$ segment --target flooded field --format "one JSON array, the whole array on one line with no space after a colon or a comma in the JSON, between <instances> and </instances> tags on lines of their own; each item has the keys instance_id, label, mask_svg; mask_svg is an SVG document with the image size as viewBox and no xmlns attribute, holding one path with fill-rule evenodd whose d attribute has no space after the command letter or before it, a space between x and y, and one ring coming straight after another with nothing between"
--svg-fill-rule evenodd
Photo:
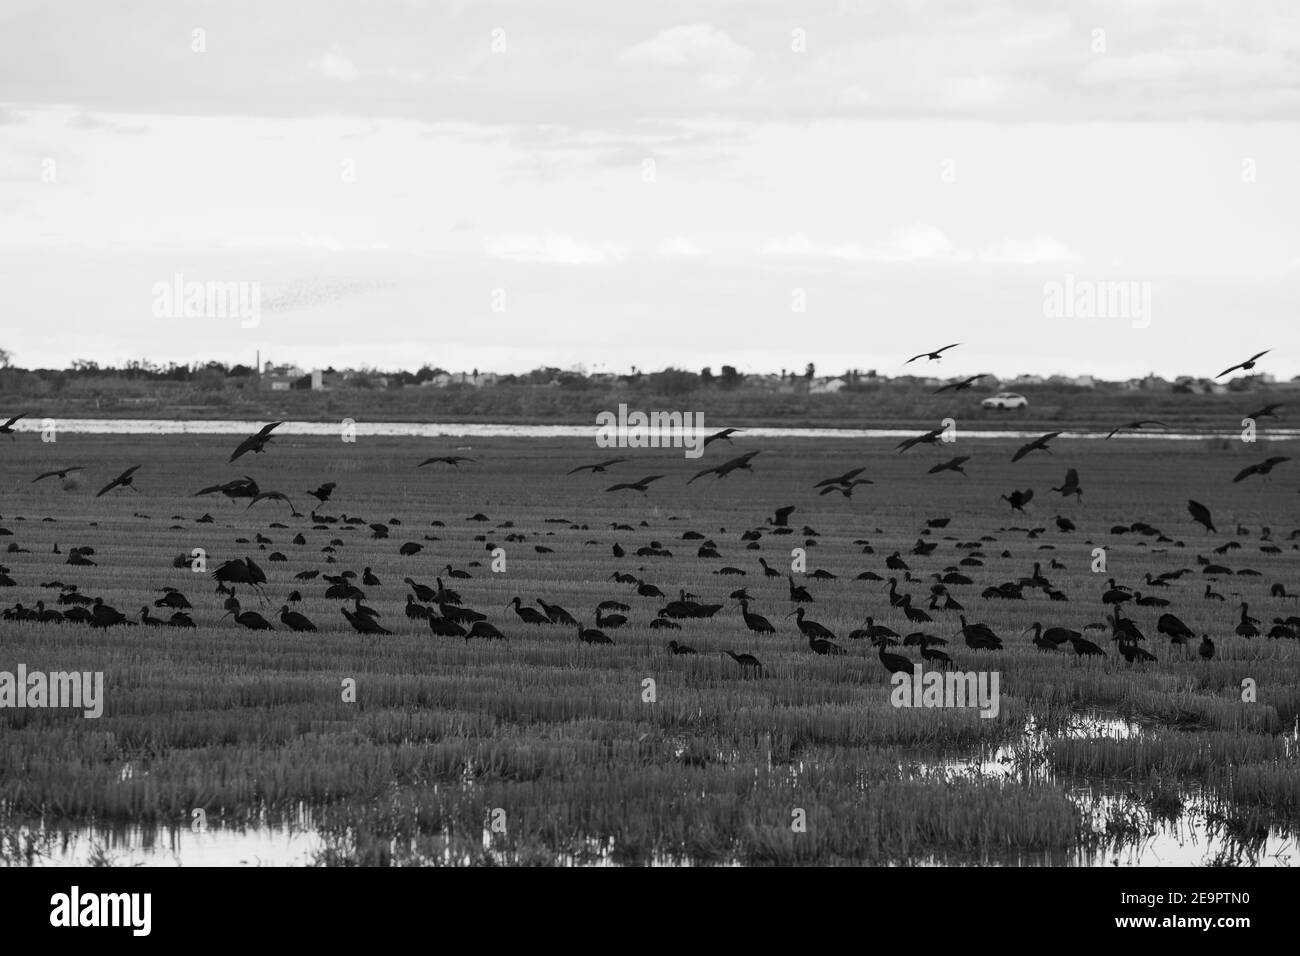
<instances>
[{"instance_id":1,"label":"flooded field","mask_svg":"<svg viewBox=\"0 0 1300 956\"><path fill-rule=\"evenodd\" d=\"M899 453L892 438L760 438L746 434L692 462L673 449L594 449L589 437L443 439L287 431L263 452L228 462L235 440L212 434L61 435L57 443L15 443L0 466L4 622L0 674L65 672L103 674L103 716L55 706L0 706L0 858L6 865L874 865L1293 866L1299 802L1300 641L1296 640L1297 494L1289 481L1231 481L1256 450L1191 442L1057 440L1052 452L1009 463L1019 439L959 436L966 476L930 472L951 453L940 445ZM902 708L893 701L895 657L942 673L998 674L998 705L986 717L961 702ZM296 504L195 492L245 475ZM214 570L250 558L267 580L215 590ZM817 483L857 467L874 483L827 495ZM106 627L67 618L81 600L121 613ZM752 467L721 478L696 473L753 449ZM98 487L136 463L134 484L96 497ZM1084 637L1034 644L1034 622ZM1189 497L1212 508L1216 531L1190 520ZM549 606L604 634L607 644L546 613ZM1021 512L1004 500L1013 487L1039 491ZM178 598L184 596L194 627L168 626ZM1191 642L1172 643L1163 615L1185 622ZM1052 491L1074 467L1082 496ZM84 469L59 482L32 478L73 464ZM607 488L657 474L645 493ZM618 456L606 476L573 469ZM496 631L467 632L471 608ZM334 481L324 502L305 493ZM290 609L316 628L296 631ZM420 465L457 452L466 461Z\"/></svg>"}]
</instances>

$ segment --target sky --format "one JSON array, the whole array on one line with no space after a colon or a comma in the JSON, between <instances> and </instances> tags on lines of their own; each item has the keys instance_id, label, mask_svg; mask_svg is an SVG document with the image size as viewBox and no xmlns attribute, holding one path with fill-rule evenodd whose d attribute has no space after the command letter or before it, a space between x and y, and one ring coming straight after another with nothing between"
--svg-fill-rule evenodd
<instances>
[{"instance_id":1,"label":"sky","mask_svg":"<svg viewBox=\"0 0 1300 956\"><path fill-rule=\"evenodd\" d=\"M1267 348L1259 369L1287 379L1300 373L1300 177L1300 8L1274 2L893 2L718 0L640 4L569 0L495 2L159 0L5 0L0 16L0 342L23 367L64 367L74 360L293 362L303 366L525 370L545 365L600 371L732 365L744 371L872 369L893 376L911 354L956 342L942 374L1209 375ZM256 320L158 307L158 287L180 282L249 284L258 294ZM1128 307L1055 314L1046 304L1051 286L1081 290L1132 282Z\"/></svg>"}]
</instances>

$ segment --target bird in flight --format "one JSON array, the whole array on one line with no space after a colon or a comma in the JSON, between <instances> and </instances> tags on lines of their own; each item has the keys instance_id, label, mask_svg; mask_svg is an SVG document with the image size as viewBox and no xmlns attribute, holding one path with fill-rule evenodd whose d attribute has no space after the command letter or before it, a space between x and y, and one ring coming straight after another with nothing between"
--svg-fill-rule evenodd
<instances>
[{"instance_id":1,"label":"bird in flight","mask_svg":"<svg viewBox=\"0 0 1300 956\"><path fill-rule=\"evenodd\" d=\"M963 469L964 463L969 460L971 456L958 456L946 462L932 466L927 473L934 474L946 471L953 471L961 474L965 477L969 477Z\"/></svg>"},{"instance_id":2,"label":"bird in flight","mask_svg":"<svg viewBox=\"0 0 1300 956\"><path fill-rule=\"evenodd\" d=\"M1156 425L1162 427L1170 427L1162 422L1154 420L1142 420L1125 423L1117 426L1110 431L1106 438L1107 441L1120 431L1133 430L1137 430L1149 425Z\"/></svg>"},{"instance_id":3,"label":"bird in flight","mask_svg":"<svg viewBox=\"0 0 1300 956\"><path fill-rule=\"evenodd\" d=\"M944 428L940 427L929 431L921 435L907 439L897 445L900 454L917 445L923 443L928 443L933 444L937 442L944 432Z\"/></svg>"},{"instance_id":4,"label":"bird in flight","mask_svg":"<svg viewBox=\"0 0 1300 956\"><path fill-rule=\"evenodd\" d=\"M1081 501L1082 490L1079 484L1079 475L1075 468L1068 469L1062 486L1058 487L1053 487L1049 490L1059 492L1064 498L1072 494L1076 496L1076 499Z\"/></svg>"},{"instance_id":5,"label":"bird in flight","mask_svg":"<svg viewBox=\"0 0 1300 956\"><path fill-rule=\"evenodd\" d=\"M752 470L750 463L753 457L760 453L760 450L755 450L729 460L717 466L700 471L687 481L688 485L698 478L712 473L716 474L718 479L724 478L733 471L739 469Z\"/></svg>"},{"instance_id":6,"label":"bird in flight","mask_svg":"<svg viewBox=\"0 0 1300 956\"><path fill-rule=\"evenodd\" d=\"M1206 527L1208 531L1217 533L1217 529L1214 526L1211 513L1204 505L1194 500L1188 499L1188 510L1195 521Z\"/></svg>"},{"instance_id":7,"label":"bird in flight","mask_svg":"<svg viewBox=\"0 0 1300 956\"><path fill-rule=\"evenodd\" d=\"M1266 417L1278 418L1275 411L1285 403L1270 403L1262 408L1251 413L1245 417L1252 419L1260 419Z\"/></svg>"},{"instance_id":8,"label":"bird in flight","mask_svg":"<svg viewBox=\"0 0 1300 956\"><path fill-rule=\"evenodd\" d=\"M95 497L99 497L119 486L130 488L138 492L138 489L133 486L133 474L142 465L136 465L127 469L114 479L97 493Z\"/></svg>"},{"instance_id":9,"label":"bird in flight","mask_svg":"<svg viewBox=\"0 0 1300 956\"><path fill-rule=\"evenodd\" d=\"M32 483L36 483L48 477L56 476L61 479L65 479L69 473L77 471L84 470L84 466L74 466L66 468L54 470L45 472L37 476Z\"/></svg>"},{"instance_id":10,"label":"bird in flight","mask_svg":"<svg viewBox=\"0 0 1300 956\"><path fill-rule=\"evenodd\" d=\"M1269 353L1269 349L1256 354L1246 361L1230 367L1214 377L1218 378L1228 374L1238 369L1249 371L1253 369L1257 360L1264 355Z\"/></svg>"},{"instance_id":11,"label":"bird in flight","mask_svg":"<svg viewBox=\"0 0 1300 956\"><path fill-rule=\"evenodd\" d=\"M1241 470L1233 479L1234 484L1254 475L1266 476L1277 465L1290 460L1288 457L1278 456L1273 456L1260 463L1253 464Z\"/></svg>"},{"instance_id":12,"label":"bird in flight","mask_svg":"<svg viewBox=\"0 0 1300 956\"><path fill-rule=\"evenodd\" d=\"M228 462L232 462L248 452L262 453L267 442L271 440L271 432L284 422L273 422L263 427L258 433L244 439L237 447Z\"/></svg>"},{"instance_id":13,"label":"bird in flight","mask_svg":"<svg viewBox=\"0 0 1300 956\"><path fill-rule=\"evenodd\" d=\"M742 430L738 428L728 427L705 438L703 444L704 447L717 440L726 440L732 445L730 436Z\"/></svg>"},{"instance_id":14,"label":"bird in flight","mask_svg":"<svg viewBox=\"0 0 1300 956\"><path fill-rule=\"evenodd\" d=\"M247 510L259 502L265 500L281 500L289 504L293 517L302 517L288 497L283 493L276 491L269 491L259 493L251 499L246 509Z\"/></svg>"},{"instance_id":15,"label":"bird in flight","mask_svg":"<svg viewBox=\"0 0 1300 956\"><path fill-rule=\"evenodd\" d=\"M570 475L586 470L590 470L593 474L600 473L605 473L608 468L616 464L631 460L626 458L615 458L592 464L579 466L566 473Z\"/></svg>"},{"instance_id":16,"label":"bird in flight","mask_svg":"<svg viewBox=\"0 0 1300 956\"><path fill-rule=\"evenodd\" d=\"M852 481L865 470L865 467L857 467L839 476L825 479L814 485L814 489L837 485L846 485Z\"/></svg>"},{"instance_id":17,"label":"bird in flight","mask_svg":"<svg viewBox=\"0 0 1300 956\"><path fill-rule=\"evenodd\" d=\"M8 419L3 425L0 425L0 434L9 434L11 441L15 440L14 435L15 431L12 426L19 420L25 417L27 413L22 413Z\"/></svg>"},{"instance_id":18,"label":"bird in flight","mask_svg":"<svg viewBox=\"0 0 1300 956\"><path fill-rule=\"evenodd\" d=\"M475 463L476 459L460 456L440 456L429 458L421 462L417 467L422 467L434 463L444 463L458 468L458 463L464 461Z\"/></svg>"},{"instance_id":19,"label":"bird in flight","mask_svg":"<svg viewBox=\"0 0 1300 956\"><path fill-rule=\"evenodd\" d=\"M648 485L652 482L661 479L664 475L651 475L643 478L636 482L620 483L613 485L606 489L606 493L621 490L636 490L644 494L648 489Z\"/></svg>"},{"instance_id":20,"label":"bird in flight","mask_svg":"<svg viewBox=\"0 0 1300 956\"><path fill-rule=\"evenodd\" d=\"M932 394L938 394L949 390L960 391L969 389L980 379L987 376L984 374L980 374L958 381L946 384L935 390Z\"/></svg>"},{"instance_id":21,"label":"bird in flight","mask_svg":"<svg viewBox=\"0 0 1300 956\"><path fill-rule=\"evenodd\" d=\"M254 497L260 490L255 480L249 476L245 476L241 479L234 479L227 482L209 486L195 492L193 496L199 496L219 492L225 496L232 499L239 497Z\"/></svg>"},{"instance_id":22,"label":"bird in flight","mask_svg":"<svg viewBox=\"0 0 1300 956\"><path fill-rule=\"evenodd\" d=\"M1063 433L1059 431L1045 434L1034 440L1024 445L1015 452L1011 461L1016 462L1035 450L1041 450L1051 455L1050 449L1047 446L1052 439L1058 437Z\"/></svg>"},{"instance_id":23,"label":"bird in flight","mask_svg":"<svg viewBox=\"0 0 1300 956\"><path fill-rule=\"evenodd\" d=\"M310 496L314 497L322 504L329 499L333 491L336 486L336 482L327 482L320 485L317 489L305 492Z\"/></svg>"},{"instance_id":24,"label":"bird in flight","mask_svg":"<svg viewBox=\"0 0 1300 956\"><path fill-rule=\"evenodd\" d=\"M1032 489L1026 489L1025 491L1013 490L1010 496L1005 495L999 496L1004 500L1008 501L1013 510L1023 511L1023 506L1032 500L1033 494Z\"/></svg>"},{"instance_id":25,"label":"bird in flight","mask_svg":"<svg viewBox=\"0 0 1300 956\"><path fill-rule=\"evenodd\" d=\"M874 484L874 482L868 479L855 479L841 486L831 485L823 488L818 494L822 496L835 492L839 492L846 498L851 497L855 487L865 484Z\"/></svg>"},{"instance_id":26,"label":"bird in flight","mask_svg":"<svg viewBox=\"0 0 1300 956\"><path fill-rule=\"evenodd\" d=\"M788 527L788 520L791 514L796 510L796 506L785 506L780 508L776 509L774 517L767 519L769 524L779 527Z\"/></svg>"},{"instance_id":27,"label":"bird in flight","mask_svg":"<svg viewBox=\"0 0 1300 956\"><path fill-rule=\"evenodd\" d=\"M931 361L936 361L941 359L942 353L961 344L962 343L952 343L932 352L926 352L920 353L907 360L904 364L909 364L921 358L927 358Z\"/></svg>"}]
</instances>

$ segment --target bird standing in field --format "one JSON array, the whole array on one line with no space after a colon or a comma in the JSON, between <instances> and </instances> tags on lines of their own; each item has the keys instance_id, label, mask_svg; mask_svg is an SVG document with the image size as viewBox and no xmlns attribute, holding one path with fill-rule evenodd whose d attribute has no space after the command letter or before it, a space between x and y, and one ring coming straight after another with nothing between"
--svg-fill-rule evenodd
<instances>
[{"instance_id":1,"label":"bird standing in field","mask_svg":"<svg viewBox=\"0 0 1300 956\"><path fill-rule=\"evenodd\" d=\"M1215 655L1215 646L1212 640L1208 636L1203 634L1201 641L1198 646L1198 654L1202 660L1211 660Z\"/></svg>"},{"instance_id":2,"label":"bird standing in field","mask_svg":"<svg viewBox=\"0 0 1300 956\"><path fill-rule=\"evenodd\" d=\"M943 351L944 352L958 346L962 343L955 343L945 346L932 352L926 352L920 353L907 360L904 364L909 364L921 358L928 358L929 361L936 361L941 360Z\"/></svg>"},{"instance_id":3,"label":"bird standing in field","mask_svg":"<svg viewBox=\"0 0 1300 956\"><path fill-rule=\"evenodd\" d=\"M142 465L136 465L127 469L100 490L95 497L99 497L119 486L130 488L135 491L140 491L132 485L134 480L133 475Z\"/></svg>"},{"instance_id":4,"label":"bird standing in field","mask_svg":"<svg viewBox=\"0 0 1300 956\"><path fill-rule=\"evenodd\" d=\"M1239 369L1246 371L1252 370L1255 366L1256 361L1271 350L1265 350L1254 355L1246 361L1230 367L1222 372L1215 376L1216 379Z\"/></svg>"},{"instance_id":5,"label":"bird standing in field","mask_svg":"<svg viewBox=\"0 0 1300 956\"><path fill-rule=\"evenodd\" d=\"M272 440L271 432L285 422L273 422L266 425L255 434L244 439L237 447L230 457L228 462L233 462L247 452L262 453L266 444Z\"/></svg>"}]
</instances>

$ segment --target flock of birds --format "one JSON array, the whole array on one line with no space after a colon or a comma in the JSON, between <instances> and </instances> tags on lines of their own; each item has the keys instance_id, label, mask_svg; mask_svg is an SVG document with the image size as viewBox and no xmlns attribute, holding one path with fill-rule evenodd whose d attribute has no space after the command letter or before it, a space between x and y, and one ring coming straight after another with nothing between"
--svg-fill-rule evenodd
<instances>
[{"instance_id":1,"label":"flock of birds","mask_svg":"<svg viewBox=\"0 0 1300 956\"><path fill-rule=\"evenodd\" d=\"M971 652L1003 650L1003 639L987 624L970 621L950 588L976 584L971 576L987 564L994 535L954 543L961 557L940 570L914 576L908 558L931 556L941 545L932 537L950 524L950 516L927 519L907 557L897 550L885 558L883 572L867 568L852 579L886 585L890 606L916 628L902 635L870 616L842 637L812 617L817 598L808 585L840 577L821 568L811 571L806 585L757 557L763 579L785 579L790 618L815 655L846 655L846 643L867 640L888 673L914 673L915 661L898 649L913 649L926 664L947 668L953 664L946 638L933 633L936 616L957 616L955 634ZM1154 594L1195 571L1178 567L1124 585L1111 577L1099 599L1104 618L1077 630L1035 622L1024 631L1040 651L1073 653L1077 659L1108 657L1105 647L1085 635L1085 631L1108 632L1116 652L1130 665L1157 660L1143 645L1148 637L1125 608L1167 608L1171 602ZM51 581L40 586L58 592L52 606L15 604L1 612L6 620L113 626L195 627L190 599L176 587L166 586L135 615L127 615L69 582ZM707 602L681 588L666 590L647 580L642 569L615 571L608 580L630 589L630 597L658 605L648 624L654 630L681 631L684 621L734 614L754 635L777 634L777 626L754 609L759 602L746 586L729 591L725 602ZM472 608L450 582L472 578L471 572L448 564L430 586L406 575L405 617L439 636L505 641L504 622L492 624L487 613ZM319 514L338 486L330 480L304 493L317 501L305 516L281 490L263 490L250 475L202 487L193 494L247 501L246 510L263 501L284 502L293 518L309 518L314 529L365 528L376 542L386 540L400 521L372 522L357 516ZM586 645L613 645L611 633L628 624L634 607L622 600L603 600L593 608L592 626L557 602L516 596L504 607L521 626L570 629ZM293 576L299 587L324 584L323 598L339 602L342 618L361 635L392 634L379 611L367 604L367 590L384 586L370 566L361 571L306 569ZM258 631L278 629L261 611L243 606L238 591L267 607L267 573L249 556L225 560L210 572L227 616L238 626ZM979 595L985 601L1022 601L1036 592L1055 603L1071 599L1047 575L1066 566L1053 557L1046 570L1037 562L1028 573L985 587ZM797 506L786 505L739 535L744 551L762 551L762 540L800 534L804 548L815 546L820 533L806 524L798 530L790 523ZM1153 627L1173 647L1208 660L1217 652L1208 634L1198 637L1178 615L1162 609ZM1278 617L1265 626L1242 601L1236 635L1300 639L1300 616ZM1260 576L1254 569L1228 567L1221 556L1242 546L1230 539L1214 551L1218 559L1197 555L1200 572L1210 582L1228 576ZM849 499L857 487L873 484L858 467L816 482L811 488L821 496L838 493ZM303 593L295 588L283 599L277 617L280 627L299 632L317 631L317 625L298 609ZM711 474L718 480L753 468L756 449L691 475L686 485ZM265 452L281 422L272 422L240 442L227 461ZM610 544L614 559L672 557L672 552L657 540L629 552L620 543L589 540L588 545ZM1160 529L1141 521L1110 527L1111 535L1135 534L1165 545L1175 541ZM725 560L716 541L692 529L681 536L701 559ZM1038 451L1049 455L1059 431L1037 437L1014 451L1012 464ZM102 487L95 498L120 489L141 492L134 483L141 465L131 466ZM1052 492L1081 502L1083 493L1078 472L1072 466ZM1289 458L1276 455L1241 470L1232 481L1267 475ZM723 649L745 674L764 675L764 666L755 655ZM665 475L649 475L639 480L613 483L605 492L634 491L644 494ZM920 445L943 442L943 427L904 440L895 447L900 455ZM1209 507L1189 499L1187 513L1210 533L1218 533ZM574 467L566 475L601 474L632 459L616 458ZM75 547L66 552L66 565L95 566L93 547ZM965 473L968 454L929 467L927 474ZM53 477L69 483L85 466L69 466L39 473L33 484ZM1021 514L1034 495L1032 489L1014 490L1000 497ZM474 463L471 457L444 455L424 459L414 467ZM1163 422L1142 419L1117 425L1105 437L1158 425ZM494 527L512 544L528 538L507 521ZM324 549L326 565L333 565L345 541L335 536ZM706 437L704 445L731 440L741 429L728 428ZM674 655L696 654L695 648L674 638L665 647ZM1266 527L1259 542L1263 554L1281 551ZM714 569L715 575L742 577L751 572L733 564ZM405 541L397 551L408 558L425 550L422 542ZM1067 535L1077 530L1072 520L1056 515L1056 531ZM958 343L908 359L937 361ZM974 376L938 389L963 391L983 376ZM1220 374L1252 369L1264 351ZM1047 528L1004 528L1038 540ZM15 586L11 569L0 565L0 587ZM1270 591L1274 598L1296 598L1278 581ZM1226 601L1206 582L1202 601ZM853 541L863 555L875 555L870 539ZM263 551L275 542L260 531L254 540ZM0 427L13 440L18 415ZM480 533L477 538L490 553L499 543ZM1277 417L1274 403L1251 417ZM268 562L288 561L283 551L270 552ZM181 554L171 563L187 568L193 559ZM308 543L300 530L291 540L296 547ZM614 531L636 533L630 524L614 524ZM536 553L551 554L552 549L537 543ZM467 521L489 522L480 512ZM276 520L266 530L288 528ZM9 553L25 551L14 542ZM196 520L212 524L211 514Z\"/></svg>"}]
</instances>

